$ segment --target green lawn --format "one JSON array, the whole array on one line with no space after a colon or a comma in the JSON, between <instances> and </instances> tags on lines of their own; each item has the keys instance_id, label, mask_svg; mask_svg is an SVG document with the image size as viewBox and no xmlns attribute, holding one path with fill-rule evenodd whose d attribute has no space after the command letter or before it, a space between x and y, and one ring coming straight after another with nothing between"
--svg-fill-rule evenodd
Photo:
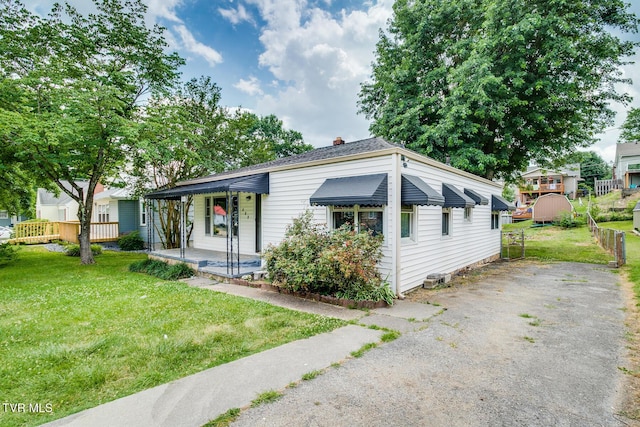
<instances>
[{"instance_id":1,"label":"green lawn","mask_svg":"<svg viewBox=\"0 0 640 427\"><path fill-rule=\"evenodd\" d=\"M614 257L597 245L586 226L565 229L554 226L532 227L532 221L528 220L516 223L504 225L504 231L510 231L524 228L525 236L525 254L527 258L534 258L546 261L564 261L605 264L614 259Z\"/></svg>"},{"instance_id":2,"label":"green lawn","mask_svg":"<svg viewBox=\"0 0 640 427\"><path fill-rule=\"evenodd\" d=\"M536 258L542 260L583 262L590 263L607 263L615 258L599 247L586 226L582 226L575 228L564 229L555 226L531 227L531 220L503 226L505 231L524 229L525 233L525 253L527 258ZM627 263L621 269L628 273L633 284L638 304L640 304L640 237L633 233L633 226L632 221L613 221L600 223L599 227L615 229L626 232L626 253Z\"/></svg>"},{"instance_id":3,"label":"green lawn","mask_svg":"<svg viewBox=\"0 0 640 427\"><path fill-rule=\"evenodd\" d=\"M97 265L81 266L78 259L47 251L39 247L23 247L17 261L0 269L0 387L3 403L40 405L40 413L0 411L0 426L37 425L157 385L291 341L331 330L345 323L339 320L287 310L264 303L191 287L179 282L169 282L127 271L129 264L145 255L107 252L97 257Z\"/></svg>"}]
</instances>

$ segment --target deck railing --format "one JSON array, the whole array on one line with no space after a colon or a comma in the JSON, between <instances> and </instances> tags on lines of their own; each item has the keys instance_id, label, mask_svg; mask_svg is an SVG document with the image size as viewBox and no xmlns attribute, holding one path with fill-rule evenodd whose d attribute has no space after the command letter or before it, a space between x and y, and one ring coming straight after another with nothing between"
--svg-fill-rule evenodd
<instances>
[{"instance_id":1,"label":"deck railing","mask_svg":"<svg viewBox=\"0 0 640 427\"><path fill-rule=\"evenodd\" d=\"M520 188L520 191L523 193L557 192L562 193L564 192L564 184L560 183L555 183L553 184L548 184L532 185Z\"/></svg>"},{"instance_id":2,"label":"deck railing","mask_svg":"<svg viewBox=\"0 0 640 427\"><path fill-rule=\"evenodd\" d=\"M78 236L80 232L80 226L79 222L30 222L17 224L14 228L14 236L10 241L14 243L24 243L28 244L43 243L47 243L54 240L61 240L73 243L79 243ZM105 223L91 223L91 242L105 242L118 240L119 236L119 224L116 222L109 222Z\"/></svg>"},{"instance_id":3,"label":"deck railing","mask_svg":"<svg viewBox=\"0 0 640 427\"><path fill-rule=\"evenodd\" d=\"M19 243L33 244L42 243L46 243L60 238L59 226L60 222L23 222L15 225L14 230L14 235L11 240L12 242Z\"/></svg>"}]
</instances>

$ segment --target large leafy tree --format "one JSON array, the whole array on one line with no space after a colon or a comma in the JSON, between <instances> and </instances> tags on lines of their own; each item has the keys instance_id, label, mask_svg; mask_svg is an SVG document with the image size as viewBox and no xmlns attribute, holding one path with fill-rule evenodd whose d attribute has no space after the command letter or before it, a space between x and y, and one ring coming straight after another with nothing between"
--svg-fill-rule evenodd
<instances>
[{"instance_id":1,"label":"large leafy tree","mask_svg":"<svg viewBox=\"0 0 640 427\"><path fill-rule=\"evenodd\" d=\"M579 163L580 167L580 175L587 187L593 191L595 180L608 179L612 176L612 172L611 168L600 155L593 151L577 151L571 155L566 159L566 163Z\"/></svg>"},{"instance_id":2,"label":"large leafy tree","mask_svg":"<svg viewBox=\"0 0 640 427\"><path fill-rule=\"evenodd\" d=\"M620 135L620 140L625 143L636 142L640 142L640 108L632 108L629 112L622 126L622 131Z\"/></svg>"},{"instance_id":3,"label":"large leafy tree","mask_svg":"<svg viewBox=\"0 0 640 427\"><path fill-rule=\"evenodd\" d=\"M283 122L274 115L260 116L246 111L239 110L227 113L227 119L225 125L220 132L219 137L222 141L227 141L224 166L226 170L257 164L301 153L313 149L311 145L304 143L303 137L300 132L285 128Z\"/></svg>"},{"instance_id":4,"label":"large leafy tree","mask_svg":"<svg viewBox=\"0 0 640 427\"><path fill-rule=\"evenodd\" d=\"M211 172L224 170L221 158L221 146L216 136L218 129L224 121L224 114L218 104L220 97L220 88L207 77L189 81L170 95L158 93L151 97L140 117L141 122L138 145L133 154L133 176L137 194L144 194L151 189L175 187L178 182L198 177ZM159 200L154 203L154 209L158 214L158 220L154 224L164 248L180 247L180 206L178 201L170 200ZM186 209L191 206L192 198L188 198Z\"/></svg>"},{"instance_id":5,"label":"large leafy tree","mask_svg":"<svg viewBox=\"0 0 640 427\"><path fill-rule=\"evenodd\" d=\"M263 162L309 150L314 147L304 144L301 133L283 128L283 123L273 115L263 117L241 110L229 111L219 105L221 90L208 76L189 81L170 95L160 94L152 96L140 117L141 122L140 141L134 155L134 176L139 194L151 189L175 187L178 182L228 170ZM171 200L159 200L154 202L154 209L158 214L158 221L154 224L160 237L163 247L170 248L180 247L180 215L179 202ZM192 204L192 197L188 197L184 208L188 210ZM192 227L188 222L187 237L191 234Z\"/></svg>"},{"instance_id":6,"label":"large leafy tree","mask_svg":"<svg viewBox=\"0 0 640 427\"><path fill-rule=\"evenodd\" d=\"M162 92L176 81L178 67L183 61L174 53L168 55L162 27L147 28L144 19L146 7L140 0L94 0L97 12L84 16L68 5L55 5L48 18L41 18L30 13L16 0L0 0L0 91L3 95L0 107L0 134L3 156L11 164L18 164L41 185L54 184L79 204L81 263L94 263L90 247L90 228L94 191L97 185L117 175L126 162L127 156L137 144L138 122L136 116L140 99L151 89ZM80 186L80 181L88 182L87 187Z\"/></svg>"},{"instance_id":7,"label":"large leafy tree","mask_svg":"<svg viewBox=\"0 0 640 427\"><path fill-rule=\"evenodd\" d=\"M611 121L613 114L608 105L610 101L629 102L628 96L614 91L614 83L626 82L618 68L634 50L638 43L620 40L611 30L623 33L637 31L638 20L621 0L446 0L397 0L388 32L380 34L371 81L361 84L360 109L372 121L371 132L407 146L441 161L449 160L455 166L485 177L513 179L532 159L541 164L566 155L576 148L592 144L594 134Z\"/></svg>"}]
</instances>

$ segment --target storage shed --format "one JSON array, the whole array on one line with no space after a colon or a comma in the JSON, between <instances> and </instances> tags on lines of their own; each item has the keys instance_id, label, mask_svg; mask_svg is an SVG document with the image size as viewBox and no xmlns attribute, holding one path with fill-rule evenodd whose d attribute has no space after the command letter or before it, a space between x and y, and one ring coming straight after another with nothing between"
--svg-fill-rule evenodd
<instances>
[{"instance_id":1,"label":"storage shed","mask_svg":"<svg viewBox=\"0 0 640 427\"><path fill-rule=\"evenodd\" d=\"M563 212L573 212L573 207L566 196L558 194L546 194L538 198L533 206L533 221L539 223L552 222L560 217Z\"/></svg>"},{"instance_id":2,"label":"storage shed","mask_svg":"<svg viewBox=\"0 0 640 427\"><path fill-rule=\"evenodd\" d=\"M633 225L634 229L640 231L640 201L638 201L633 211Z\"/></svg>"}]
</instances>

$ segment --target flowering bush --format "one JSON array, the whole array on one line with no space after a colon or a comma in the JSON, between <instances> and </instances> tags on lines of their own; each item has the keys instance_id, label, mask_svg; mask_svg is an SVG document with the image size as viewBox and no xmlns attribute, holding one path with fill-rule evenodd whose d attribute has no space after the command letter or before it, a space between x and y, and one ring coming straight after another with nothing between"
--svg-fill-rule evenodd
<instances>
[{"instance_id":1,"label":"flowering bush","mask_svg":"<svg viewBox=\"0 0 640 427\"><path fill-rule=\"evenodd\" d=\"M277 246L270 246L265 253L266 269L274 282L288 289L296 291L305 291L357 300L384 300L391 305L394 295L387 283L383 283L377 265L382 257L381 247L383 242L383 235L374 236L369 232L356 232L345 226L331 231L324 226L313 223L313 215L311 211L307 211L293 221L292 225L287 228L284 241Z\"/></svg>"}]
</instances>

